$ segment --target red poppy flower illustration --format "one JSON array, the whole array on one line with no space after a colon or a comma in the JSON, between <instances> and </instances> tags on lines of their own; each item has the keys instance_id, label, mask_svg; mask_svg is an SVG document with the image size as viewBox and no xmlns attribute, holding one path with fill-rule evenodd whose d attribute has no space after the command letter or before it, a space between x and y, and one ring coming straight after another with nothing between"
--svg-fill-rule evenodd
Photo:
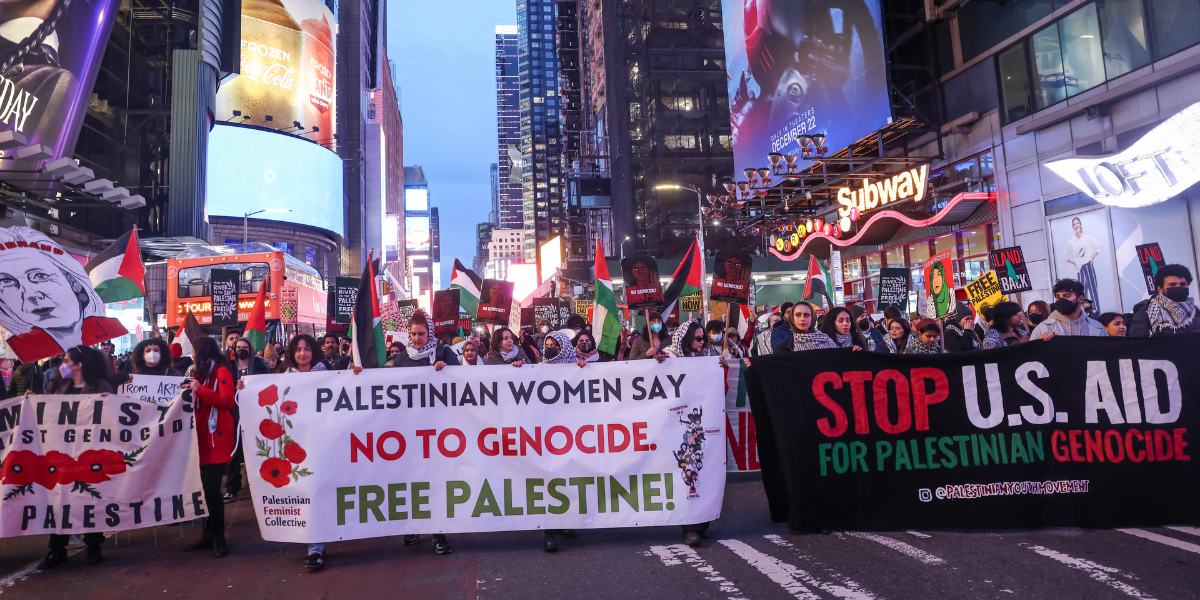
<instances>
[{"instance_id":1,"label":"red poppy flower illustration","mask_svg":"<svg viewBox=\"0 0 1200 600\"><path fill-rule=\"evenodd\" d=\"M35 482L40 473L41 457L32 451L24 450L10 452L0 467L0 483L19 486L23 486Z\"/></svg>"},{"instance_id":2,"label":"red poppy flower illustration","mask_svg":"<svg viewBox=\"0 0 1200 600\"><path fill-rule=\"evenodd\" d=\"M298 443L291 443L284 447L283 456L292 463L299 464L305 460L307 455L305 450Z\"/></svg>"},{"instance_id":3,"label":"red poppy flower illustration","mask_svg":"<svg viewBox=\"0 0 1200 600\"><path fill-rule=\"evenodd\" d=\"M298 406L296 402L292 401L284 401L280 406L280 411L284 414L290 416L294 415L297 411Z\"/></svg>"},{"instance_id":4,"label":"red poppy flower illustration","mask_svg":"<svg viewBox=\"0 0 1200 600\"><path fill-rule=\"evenodd\" d=\"M259 392L258 397L258 405L266 407L264 406L274 405L278 400L278 390L276 385L271 385Z\"/></svg>"},{"instance_id":5,"label":"red poppy flower illustration","mask_svg":"<svg viewBox=\"0 0 1200 600\"><path fill-rule=\"evenodd\" d=\"M290 476L292 469L292 465L288 461L278 458L268 458L263 463L260 469L260 476L267 482L278 488L287 485L290 481Z\"/></svg>"},{"instance_id":6,"label":"red poppy flower illustration","mask_svg":"<svg viewBox=\"0 0 1200 600\"><path fill-rule=\"evenodd\" d=\"M76 462L76 470L71 479L90 484L94 484L110 480L110 475L126 472L127 466L124 457L121 453L110 450L88 450L81 453Z\"/></svg>"},{"instance_id":7,"label":"red poppy flower illustration","mask_svg":"<svg viewBox=\"0 0 1200 600\"><path fill-rule=\"evenodd\" d=\"M269 440L274 440L283 436L285 432L284 428L278 423L269 419L264 419L260 424L260 433Z\"/></svg>"},{"instance_id":8,"label":"red poppy flower illustration","mask_svg":"<svg viewBox=\"0 0 1200 600\"><path fill-rule=\"evenodd\" d=\"M56 451L51 451L41 457L39 471L35 482L47 489L51 489L60 484L67 484L74 480L76 465L76 460L70 456Z\"/></svg>"}]
</instances>

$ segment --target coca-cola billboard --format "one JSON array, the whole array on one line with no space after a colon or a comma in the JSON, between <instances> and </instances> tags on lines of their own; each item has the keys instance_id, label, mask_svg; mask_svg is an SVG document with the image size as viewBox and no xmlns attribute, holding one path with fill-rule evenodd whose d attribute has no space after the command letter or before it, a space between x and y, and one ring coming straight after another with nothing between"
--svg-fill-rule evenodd
<instances>
[{"instance_id":1,"label":"coca-cola billboard","mask_svg":"<svg viewBox=\"0 0 1200 600\"><path fill-rule=\"evenodd\" d=\"M221 87L216 98L216 119L223 121L232 119L234 110L240 111L242 116L232 120L236 123L288 129L297 121L306 132L319 127L319 133L309 138L328 146L332 143L333 126L335 55L332 11L320 0L243 0L242 7L241 72L237 78Z\"/></svg>"}]
</instances>

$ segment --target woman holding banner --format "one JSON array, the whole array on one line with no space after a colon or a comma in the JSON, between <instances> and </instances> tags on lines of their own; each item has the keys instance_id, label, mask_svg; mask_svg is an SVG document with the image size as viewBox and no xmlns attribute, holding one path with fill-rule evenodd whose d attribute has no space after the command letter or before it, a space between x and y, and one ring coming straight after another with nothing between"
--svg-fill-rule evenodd
<instances>
[{"instance_id":1,"label":"woman holding banner","mask_svg":"<svg viewBox=\"0 0 1200 600\"><path fill-rule=\"evenodd\" d=\"M1028 341L1028 337L1023 336L1020 328L1023 321L1020 306L1012 302L999 302L989 310L991 318L990 325L979 348L984 349L1001 348L1011 345Z\"/></svg>"},{"instance_id":2,"label":"woman holding banner","mask_svg":"<svg viewBox=\"0 0 1200 600\"><path fill-rule=\"evenodd\" d=\"M193 374L184 381L184 387L191 390L194 402L200 462L200 475L209 515L204 518L204 531L200 540L185 547L185 552L211 548L215 558L221 558L228 554L224 525L224 504L221 491L222 478L233 452L237 437L231 410L236 406L235 383L231 368L217 341L206 336L193 341Z\"/></svg>"},{"instance_id":3,"label":"woman holding banner","mask_svg":"<svg viewBox=\"0 0 1200 600\"><path fill-rule=\"evenodd\" d=\"M576 335L572 341L578 357L586 362L596 362L602 360L598 350L597 345L590 331L585 329Z\"/></svg>"},{"instance_id":4,"label":"woman holding banner","mask_svg":"<svg viewBox=\"0 0 1200 600\"><path fill-rule=\"evenodd\" d=\"M509 364L519 368L532 361L521 346L517 342L515 335L508 327L499 327L492 334L491 350L487 356L486 364L491 365Z\"/></svg>"},{"instance_id":5,"label":"woman holding banner","mask_svg":"<svg viewBox=\"0 0 1200 600\"><path fill-rule=\"evenodd\" d=\"M849 309L839 306L831 309L826 315L821 331L831 339L840 348L849 348L855 351L872 350L870 343L861 334L853 322L853 316Z\"/></svg>"},{"instance_id":6,"label":"woman holding banner","mask_svg":"<svg viewBox=\"0 0 1200 600\"><path fill-rule=\"evenodd\" d=\"M820 349L835 348L839 347L829 336L815 328L816 312L814 305L807 302L799 302L792 306L786 314L784 318L790 328L792 339L779 344L774 349L774 353L780 354L784 353Z\"/></svg>"},{"instance_id":7,"label":"woman holding banner","mask_svg":"<svg viewBox=\"0 0 1200 600\"><path fill-rule=\"evenodd\" d=\"M161 338L152 338L141 342L136 346L132 354L133 373L139 375L164 376L182 376L181 372L173 367L174 360L169 345Z\"/></svg>"},{"instance_id":8,"label":"woman holding banner","mask_svg":"<svg viewBox=\"0 0 1200 600\"><path fill-rule=\"evenodd\" d=\"M900 354L904 353L909 342L912 338L912 330L907 320L897 316L890 321L888 325L888 334L885 338L884 348L876 350L886 353Z\"/></svg>"},{"instance_id":9,"label":"woman holding banner","mask_svg":"<svg viewBox=\"0 0 1200 600\"><path fill-rule=\"evenodd\" d=\"M543 341L543 356L540 364L568 364L573 363L582 369L590 362L581 358L577 355L566 333L560 330L548 333ZM556 552L558 548L557 541L557 534L561 533L568 539L575 539L577 535L574 530L559 530L547 529L544 533L544 552ZM584 334L580 333L576 338Z\"/></svg>"},{"instance_id":10,"label":"woman holding banner","mask_svg":"<svg viewBox=\"0 0 1200 600\"><path fill-rule=\"evenodd\" d=\"M466 340L463 344L462 352L463 354L463 359L461 362L461 366L478 366L486 364L479 357L478 348L475 342L471 340Z\"/></svg>"}]
</instances>

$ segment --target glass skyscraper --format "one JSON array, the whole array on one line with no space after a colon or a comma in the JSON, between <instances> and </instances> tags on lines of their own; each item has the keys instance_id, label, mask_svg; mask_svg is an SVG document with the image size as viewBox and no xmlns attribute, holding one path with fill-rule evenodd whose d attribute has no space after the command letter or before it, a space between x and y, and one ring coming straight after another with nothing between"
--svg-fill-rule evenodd
<instances>
[{"instance_id":1,"label":"glass skyscraper","mask_svg":"<svg viewBox=\"0 0 1200 600\"><path fill-rule=\"evenodd\" d=\"M540 246L553 237L561 235L565 227L564 190L560 126L559 67L556 46L556 4L549 0L520 0L517 5L518 27L518 69L520 84L520 111L523 199L523 225L525 233L525 257L527 261L537 260Z\"/></svg>"},{"instance_id":2,"label":"glass skyscraper","mask_svg":"<svg viewBox=\"0 0 1200 600\"><path fill-rule=\"evenodd\" d=\"M503 25L495 27L496 95L498 147L495 212L494 221L501 229L520 229L524 228L523 199L523 175L520 170L521 160L521 143L520 81L518 69L518 26Z\"/></svg>"}]
</instances>

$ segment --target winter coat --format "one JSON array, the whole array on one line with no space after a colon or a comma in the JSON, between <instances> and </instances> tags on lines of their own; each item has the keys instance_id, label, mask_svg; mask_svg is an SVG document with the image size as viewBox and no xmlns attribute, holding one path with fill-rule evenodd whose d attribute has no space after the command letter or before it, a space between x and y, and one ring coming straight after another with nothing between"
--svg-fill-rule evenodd
<instances>
[{"instance_id":1,"label":"winter coat","mask_svg":"<svg viewBox=\"0 0 1200 600\"><path fill-rule=\"evenodd\" d=\"M1051 332L1056 335L1071 336L1106 337L1108 334L1104 327L1081 311L1078 319L1071 321L1057 311L1053 311L1050 316L1035 328L1029 339L1038 341L1044 333Z\"/></svg>"},{"instance_id":2,"label":"winter coat","mask_svg":"<svg viewBox=\"0 0 1200 600\"><path fill-rule=\"evenodd\" d=\"M416 360L411 358L406 351L398 353L394 358L392 366L397 368L404 367L427 367L439 362L443 362L448 365L459 366L459 362L457 356L451 348L439 343L435 348L434 354L425 359Z\"/></svg>"},{"instance_id":3,"label":"winter coat","mask_svg":"<svg viewBox=\"0 0 1200 600\"><path fill-rule=\"evenodd\" d=\"M256 356L252 356L248 364L246 375L270 374L271 370L269 364L264 358ZM236 360L233 364L235 369L239 372L234 374L236 379L240 379L241 375Z\"/></svg>"},{"instance_id":4,"label":"winter coat","mask_svg":"<svg viewBox=\"0 0 1200 600\"><path fill-rule=\"evenodd\" d=\"M79 394L88 394L113 393L113 389L109 382L103 379L100 379L93 383L85 383L84 387L80 390ZM69 393L74 385L73 380L68 378L58 378L50 393L55 394L64 394Z\"/></svg>"},{"instance_id":5,"label":"winter coat","mask_svg":"<svg viewBox=\"0 0 1200 600\"><path fill-rule=\"evenodd\" d=\"M33 362L28 362L22 364L15 369L10 379L7 390L9 398L24 395L26 391L31 389L35 380L42 376L39 372L37 363Z\"/></svg>"},{"instance_id":6,"label":"winter coat","mask_svg":"<svg viewBox=\"0 0 1200 600\"><path fill-rule=\"evenodd\" d=\"M235 377L223 366L217 365L214 370L203 382L199 390L193 393L195 409L193 413L196 421L200 461L201 465L229 463L237 440L235 423L231 410L236 407ZM217 426L215 431L209 431L209 416L212 408L217 408Z\"/></svg>"},{"instance_id":7,"label":"winter coat","mask_svg":"<svg viewBox=\"0 0 1200 600\"><path fill-rule=\"evenodd\" d=\"M524 349L517 346L518 354L511 360L505 360L500 351L495 349L489 351L486 358L486 365L498 365L511 364L520 361L527 363L532 362Z\"/></svg>"},{"instance_id":8,"label":"winter coat","mask_svg":"<svg viewBox=\"0 0 1200 600\"><path fill-rule=\"evenodd\" d=\"M1126 336L1131 338L1144 337L1154 337L1174 335L1178 333L1185 333L1200 332L1200 316L1195 316L1188 325L1178 329L1167 327L1161 328L1153 333L1148 312L1148 302L1140 305L1135 310Z\"/></svg>"},{"instance_id":9,"label":"winter coat","mask_svg":"<svg viewBox=\"0 0 1200 600\"><path fill-rule=\"evenodd\" d=\"M977 349L975 334L973 329L964 330L956 325L948 325L945 329L945 337L944 341L946 353L971 351Z\"/></svg>"},{"instance_id":10,"label":"winter coat","mask_svg":"<svg viewBox=\"0 0 1200 600\"><path fill-rule=\"evenodd\" d=\"M874 351L886 353L889 352L885 345L884 334L876 327L870 327L863 333L864 337L869 338L873 343Z\"/></svg>"}]
</instances>

